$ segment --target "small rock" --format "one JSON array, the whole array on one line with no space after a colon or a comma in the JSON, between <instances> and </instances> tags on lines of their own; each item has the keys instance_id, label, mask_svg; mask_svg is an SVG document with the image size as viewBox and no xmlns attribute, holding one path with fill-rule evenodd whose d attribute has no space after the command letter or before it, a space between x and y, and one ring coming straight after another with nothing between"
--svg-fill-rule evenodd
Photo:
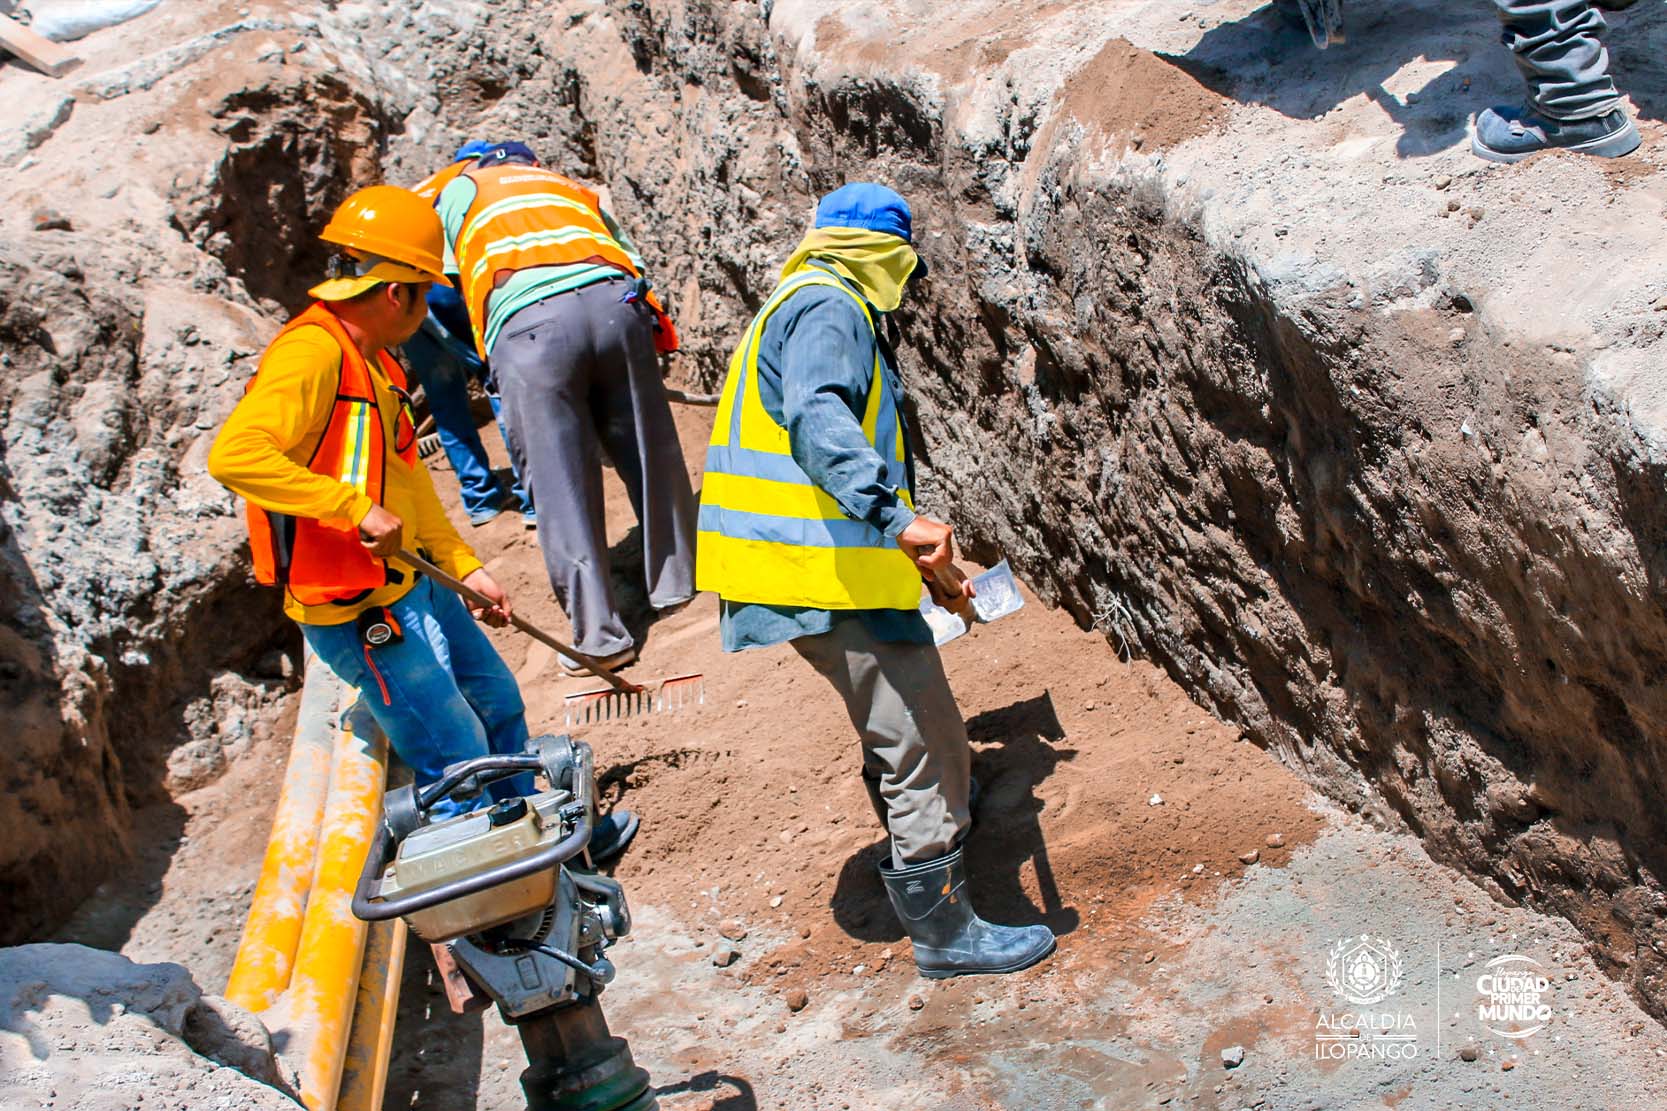
<instances>
[{"instance_id":1,"label":"small rock","mask_svg":"<svg viewBox=\"0 0 1667 1111\"><path fill-rule=\"evenodd\" d=\"M747 700L742 699L735 702L735 707L738 709L742 709L747 708L749 704Z\"/></svg>"},{"instance_id":2,"label":"small rock","mask_svg":"<svg viewBox=\"0 0 1667 1111\"><path fill-rule=\"evenodd\" d=\"M724 924L719 930L720 936L732 941L741 941L747 937L747 930L739 921L731 921Z\"/></svg>"},{"instance_id":3,"label":"small rock","mask_svg":"<svg viewBox=\"0 0 1667 1111\"><path fill-rule=\"evenodd\" d=\"M1284 839L1282 833L1276 832L1268 835L1265 839L1266 846L1270 848L1276 848L1283 847L1284 843Z\"/></svg>"},{"instance_id":4,"label":"small rock","mask_svg":"<svg viewBox=\"0 0 1667 1111\"><path fill-rule=\"evenodd\" d=\"M1089 702L1085 704L1084 709L1087 713L1096 710L1097 706L1096 702Z\"/></svg>"},{"instance_id":5,"label":"small rock","mask_svg":"<svg viewBox=\"0 0 1667 1111\"><path fill-rule=\"evenodd\" d=\"M1154 807L1163 805L1164 801L1161 795L1154 793L1148 800L1148 805Z\"/></svg>"},{"instance_id":6,"label":"small rock","mask_svg":"<svg viewBox=\"0 0 1667 1111\"><path fill-rule=\"evenodd\" d=\"M920 1011L925 1005L925 1001L920 995L911 995L908 1000L908 1006L911 1011Z\"/></svg>"},{"instance_id":7,"label":"small rock","mask_svg":"<svg viewBox=\"0 0 1667 1111\"><path fill-rule=\"evenodd\" d=\"M788 990L785 996L785 1001L790 1011L796 1013L804 1009L808 1004L808 993L802 988L796 987Z\"/></svg>"},{"instance_id":8,"label":"small rock","mask_svg":"<svg viewBox=\"0 0 1667 1111\"><path fill-rule=\"evenodd\" d=\"M1480 1055L1480 1049L1475 1043L1465 1045L1460 1048L1459 1053L1460 1059L1466 1062L1474 1062L1478 1060Z\"/></svg>"},{"instance_id":9,"label":"small rock","mask_svg":"<svg viewBox=\"0 0 1667 1111\"><path fill-rule=\"evenodd\" d=\"M1461 206L1458 200L1449 200L1446 207L1448 212L1458 212Z\"/></svg>"},{"instance_id":10,"label":"small rock","mask_svg":"<svg viewBox=\"0 0 1667 1111\"><path fill-rule=\"evenodd\" d=\"M779 908L783 902L783 897L779 895L772 897L769 904L772 909Z\"/></svg>"},{"instance_id":11,"label":"small rock","mask_svg":"<svg viewBox=\"0 0 1667 1111\"><path fill-rule=\"evenodd\" d=\"M1451 345L1457 346L1463 343L1466 337L1466 331L1461 327L1455 327L1449 332L1448 339Z\"/></svg>"},{"instance_id":12,"label":"small rock","mask_svg":"<svg viewBox=\"0 0 1667 1111\"><path fill-rule=\"evenodd\" d=\"M55 209L45 207L35 208L32 217L33 228L38 231L53 230L73 230L71 222L67 216Z\"/></svg>"},{"instance_id":13,"label":"small rock","mask_svg":"<svg viewBox=\"0 0 1667 1111\"><path fill-rule=\"evenodd\" d=\"M866 964L857 964L852 969L852 975L860 976L868 970Z\"/></svg>"},{"instance_id":14,"label":"small rock","mask_svg":"<svg viewBox=\"0 0 1667 1111\"><path fill-rule=\"evenodd\" d=\"M801 926L799 930L799 935L801 939L806 939L810 938L812 932L810 926Z\"/></svg>"},{"instance_id":15,"label":"small rock","mask_svg":"<svg viewBox=\"0 0 1667 1111\"><path fill-rule=\"evenodd\" d=\"M1658 311L1667 311L1667 296L1663 296L1653 303L1653 308ZM1532 797L1532 788L1529 789Z\"/></svg>"},{"instance_id":16,"label":"small rock","mask_svg":"<svg viewBox=\"0 0 1667 1111\"><path fill-rule=\"evenodd\" d=\"M1155 961L1155 951L1146 951L1143 955L1142 959L1143 963L1149 964Z\"/></svg>"},{"instance_id":17,"label":"small rock","mask_svg":"<svg viewBox=\"0 0 1667 1111\"><path fill-rule=\"evenodd\" d=\"M1510 1071L1514 1069L1516 1065L1516 1060L1507 1058L1500 1063L1501 1071Z\"/></svg>"},{"instance_id":18,"label":"small rock","mask_svg":"<svg viewBox=\"0 0 1667 1111\"><path fill-rule=\"evenodd\" d=\"M880 958L881 962L887 962L893 959L894 954L892 949L888 947L882 951Z\"/></svg>"},{"instance_id":19,"label":"small rock","mask_svg":"<svg viewBox=\"0 0 1667 1111\"><path fill-rule=\"evenodd\" d=\"M1473 222L1480 222L1484 217L1485 213L1485 209L1479 206L1469 208L1467 214Z\"/></svg>"},{"instance_id":20,"label":"small rock","mask_svg":"<svg viewBox=\"0 0 1667 1111\"><path fill-rule=\"evenodd\" d=\"M711 957L711 961L714 966L722 968L731 966L740 956L739 950L729 945L725 945L718 948Z\"/></svg>"},{"instance_id":21,"label":"small rock","mask_svg":"<svg viewBox=\"0 0 1667 1111\"><path fill-rule=\"evenodd\" d=\"M1253 865L1258 862L1260 855L1259 850L1253 849L1244 853L1240 854L1238 858L1240 862L1246 865Z\"/></svg>"},{"instance_id":22,"label":"small rock","mask_svg":"<svg viewBox=\"0 0 1667 1111\"><path fill-rule=\"evenodd\" d=\"M1438 190L1446 190L1452 183L1452 176L1443 174L1435 179L1434 188Z\"/></svg>"},{"instance_id":23,"label":"small rock","mask_svg":"<svg viewBox=\"0 0 1667 1111\"><path fill-rule=\"evenodd\" d=\"M1221 1050L1221 1060L1224 1067L1228 1069L1233 1069L1239 1067L1245 1059L1245 1049L1238 1044Z\"/></svg>"},{"instance_id":24,"label":"small rock","mask_svg":"<svg viewBox=\"0 0 1667 1111\"><path fill-rule=\"evenodd\" d=\"M791 830L782 830L778 835L778 839L784 844L791 844L794 838L794 836Z\"/></svg>"},{"instance_id":25,"label":"small rock","mask_svg":"<svg viewBox=\"0 0 1667 1111\"><path fill-rule=\"evenodd\" d=\"M1202 862L1194 865L1191 871L1193 875L1200 875L1204 873L1205 869L1205 866Z\"/></svg>"},{"instance_id":26,"label":"small rock","mask_svg":"<svg viewBox=\"0 0 1667 1111\"><path fill-rule=\"evenodd\" d=\"M1181 765L1185 763L1185 756L1181 754L1177 754L1172 759L1173 763L1177 765Z\"/></svg>"}]
</instances>

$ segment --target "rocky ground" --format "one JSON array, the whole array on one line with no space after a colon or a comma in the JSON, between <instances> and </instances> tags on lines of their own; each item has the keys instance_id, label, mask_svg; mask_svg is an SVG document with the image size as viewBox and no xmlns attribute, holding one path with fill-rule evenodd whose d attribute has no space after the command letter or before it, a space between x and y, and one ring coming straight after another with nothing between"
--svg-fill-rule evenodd
<instances>
[{"instance_id":1,"label":"rocky ground","mask_svg":"<svg viewBox=\"0 0 1667 1111\"><path fill-rule=\"evenodd\" d=\"M577 0L404 6L169 0L145 17L79 43L87 64L64 80L0 66L10 127L0 149L0 703L14 738L0 754L0 940L44 937L103 879L116 878L75 920L107 944L195 945L209 962L230 943L220 911L242 898L235 866L176 891L204 916L158 916L174 869L261 834L246 787L275 767L295 641L244 575L234 503L201 473L208 436L321 258L309 234L353 184L420 178L462 137L523 136L559 167L598 182L649 258L688 341L678 378L709 385L820 190L855 176L887 180L911 195L934 280L897 318L923 445L923 487L981 560L1007 556L1058 617L1015 617L1020 645L1080 644L1079 701L1121 705L1144 729L1151 712L1091 689L1125 682L1125 654L1151 666L1245 744L1217 778L1237 784L1260 751L1366 823L1402 831L1500 901L1551 910L1571 922L1601 970L1664 1013L1662 751L1667 715L1660 289L1667 262L1640 247L1662 206L1667 13L1643 4L1617 19L1613 56L1647 141L1639 157L1610 166L1553 156L1506 168L1482 166L1463 149L1467 113L1520 92L1488 11L1427 0L1350 7L1350 42L1322 54L1260 0L920 4L907 0ZM764 729L752 690L713 703L705 759L628 730L608 746L641 766L613 784L649 802L673 771L707 794L794 782L792 762L737 779L715 738ZM1048 753L998 744L1009 731L1094 728L1041 672L979 659L977 678L952 663L970 711L990 715L980 762L1004 775ZM1110 891L1137 886L1123 771L1106 765L1076 801L1124 832L1045 859ZM805 845L817 823L789 808L726 835L767 853L831 852L840 876L856 844ZM660 647L720 674L698 605L655 628ZM1042 872L1007 861L990 899L1050 915ZM507 522L485 538L535 598L529 542ZM639 877L669 936L688 913L655 886L684 873ZM831 906L840 885L779 895ZM1199 834L1227 864L1247 848ZM548 676L549 660L520 657L530 683ZM679 839L699 824L668 800ZM1327 918L1338 936L1369 927Z\"/></svg>"},{"instance_id":2,"label":"rocky ground","mask_svg":"<svg viewBox=\"0 0 1667 1111\"><path fill-rule=\"evenodd\" d=\"M975 742L975 772L987 789L968 848L975 906L1004 922L1046 922L1062 936L1057 956L1020 977L933 983L918 979L873 867L883 847L857 776L858 753L836 699L788 648L723 656L712 598L655 622L631 570L637 539L622 488L608 479L618 588L646 648L634 674L705 673L704 706L583 731L598 753L605 799L644 814L643 832L614 872L628 887L636 930L613 954L621 976L605 998L610 1021L653 1075L666 1111L1196 1107L1285 1111L1346 1107L1590 1109L1667 1103L1650 1063L1667 1053L1667 1036L1597 966L1568 923L1505 905L1430 858L1414 840L1338 810L1264 752L1200 711L1171 680L1026 594L1026 608L947 646L943 654ZM282 770L283 743L272 741L215 784L183 796L185 838L157 853L158 872L110 883L74 917L63 938L117 947L137 961L185 961L212 991L228 972ZM421 947L408 960L386 1106L458 1111L520 1107L518 1037L494 1015L453 1016ZM1511 952L1539 960L1551 978L1552 1024L1521 1042L1489 1033L1476 1019L1476 981L1490 959ZM565 622L549 597L535 543L513 513L468 534L527 617L560 633ZM1403 982L1377 1007L1342 1001L1327 980L1332 947L1366 932L1396 948ZM545 649L510 631L496 640L523 683L535 728L561 729L561 697L594 685L562 677ZM1319 1059L1317 1035L1365 1010L1416 1036L1404 1060ZM686 409L679 423L697 477L707 418ZM455 517L462 519L443 467L437 477Z\"/></svg>"}]
</instances>

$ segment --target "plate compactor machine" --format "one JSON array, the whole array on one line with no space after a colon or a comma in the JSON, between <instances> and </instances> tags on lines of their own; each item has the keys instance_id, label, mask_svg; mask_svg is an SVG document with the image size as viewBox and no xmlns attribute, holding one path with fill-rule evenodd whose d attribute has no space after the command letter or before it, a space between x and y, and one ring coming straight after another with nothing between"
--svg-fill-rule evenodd
<instances>
[{"instance_id":1,"label":"plate compactor machine","mask_svg":"<svg viewBox=\"0 0 1667 1111\"><path fill-rule=\"evenodd\" d=\"M646 1071L636 1066L624 1039L610 1035L598 998L616 970L602 952L630 931L630 916L622 886L590 868L587 848L596 816L594 772L590 746L565 736L543 736L530 741L524 754L486 756L454 765L432 785L402 787L390 792L353 901L353 914L367 922L402 918L417 936L432 944L455 1008L466 998L495 1002L504 1020L519 1031L529 1064L520 1077L530 1111L652 1111L658 1106ZM542 774L549 786L542 793L502 800L456 816L435 818L433 811L446 798L461 803L478 799L491 783L528 772Z\"/></svg>"}]
</instances>

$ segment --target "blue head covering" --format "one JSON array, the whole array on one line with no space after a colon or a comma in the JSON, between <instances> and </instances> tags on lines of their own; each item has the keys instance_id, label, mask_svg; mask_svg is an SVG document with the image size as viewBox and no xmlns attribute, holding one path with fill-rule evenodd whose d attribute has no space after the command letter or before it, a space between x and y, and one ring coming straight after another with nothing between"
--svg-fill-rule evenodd
<instances>
[{"instance_id":1,"label":"blue head covering","mask_svg":"<svg viewBox=\"0 0 1667 1111\"><path fill-rule=\"evenodd\" d=\"M493 148L496 144L482 140L470 140L459 147L452 157L451 162L455 162L475 159Z\"/></svg>"},{"instance_id":2,"label":"blue head covering","mask_svg":"<svg viewBox=\"0 0 1667 1111\"><path fill-rule=\"evenodd\" d=\"M847 184L823 197L817 206L814 227L847 227L860 228L894 235L912 244L912 215L908 204L903 197L890 188L874 183L856 182Z\"/></svg>"}]
</instances>

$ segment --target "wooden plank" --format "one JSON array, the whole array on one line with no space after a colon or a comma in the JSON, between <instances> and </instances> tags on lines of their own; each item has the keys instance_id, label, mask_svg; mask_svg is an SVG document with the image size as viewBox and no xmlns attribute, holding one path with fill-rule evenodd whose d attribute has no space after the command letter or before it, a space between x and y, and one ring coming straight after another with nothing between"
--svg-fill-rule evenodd
<instances>
[{"instance_id":1,"label":"wooden plank","mask_svg":"<svg viewBox=\"0 0 1667 1111\"><path fill-rule=\"evenodd\" d=\"M41 36L7 16L0 15L0 47L9 52L46 75L57 77L81 63L82 59L66 48Z\"/></svg>"}]
</instances>

